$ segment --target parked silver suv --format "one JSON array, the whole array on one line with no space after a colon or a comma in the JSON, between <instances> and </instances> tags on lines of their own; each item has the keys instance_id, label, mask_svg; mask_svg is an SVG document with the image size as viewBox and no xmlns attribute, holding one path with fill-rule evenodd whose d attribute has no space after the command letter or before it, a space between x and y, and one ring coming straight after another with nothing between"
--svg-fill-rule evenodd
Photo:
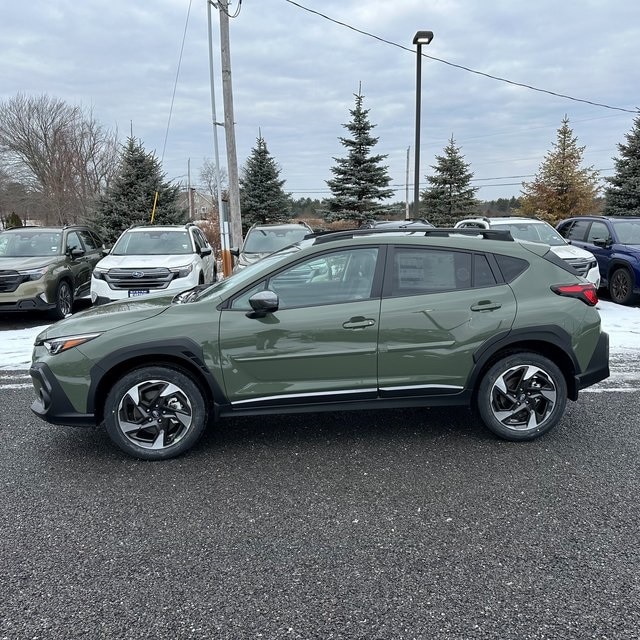
<instances>
[{"instance_id":1,"label":"parked silver suv","mask_svg":"<svg viewBox=\"0 0 640 640\"><path fill-rule=\"evenodd\" d=\"M232 247L231 253L238 258L234 270L234 273L283 248L301 240L313 231L305 222L297 222L293 223L271 224L254 224L247 232L241 249Z\"/></svg>"},{"instance_id":2,"label":"parked silver suv","mask_svg":"<svg viewBox=\"0 0 640 640\"><path fill-rule=\"evenodd\" d=\"M569 243L549 224L536 218L520 217L483 217L464 219L457 222L454 228L474 228L508 230L515 240L549 245L552 251L576 270L582 276L594 284L597 289L600 285L600 274L595 256L590 252Z\"/></svg>"}]
</instances>

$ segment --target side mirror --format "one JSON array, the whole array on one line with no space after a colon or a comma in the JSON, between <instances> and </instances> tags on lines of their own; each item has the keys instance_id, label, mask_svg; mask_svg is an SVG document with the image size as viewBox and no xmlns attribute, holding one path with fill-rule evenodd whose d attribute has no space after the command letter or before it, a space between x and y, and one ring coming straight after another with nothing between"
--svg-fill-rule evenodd
<instances>
[{"instance_id":1,"label":"side mirror","mask_svg":"<svg viewBox=\"0 0 640 640\"><path fill-rule=\"evenodd\" d=\"M265 290L258 292L249 298L249 303L254 311L247 312L246 316L250 318L260 318L265 317L268 313L272 313L278 310L279 304L279 298L275 292L268 290Z\"/></svg>"},{"instance_id":2,"label":"side mirror","mask_svg":"<svg viewBox=\"0 0 640 640\"><path fill-rule=\"evenodd\" d=\"M229 249L231 250L229 250L232 255L236 257L239 257L240 253L240 249L236 247L232 248Z\"/></svg>"},{"instance_id":3,"label":"side mirror","mask_svg":"<svg viewBox=\"0 0 640 640\"><path fill-rule=\"evenodd\" d=\"M69 254L72 259L76 259L81 257L85 255L85 251L82 249L75 247L73 247L69 249Z\"/></svg>"},{"instance_id":4,"label":"side mirror","mask_svg":"<svg viewBox=\"0 0 640 640\"><path fill-rule=\"evenodd\" d=\"M604 248L609 248L607 247L611 246L611 241L608 237L607 239L601 238L594 238L593 243L594 244L599 247Z\"/></svg>"},{"instance_id":5,"label":"side mirror","mask_svg":"<svg viewBox=\"0 0 640 640\"><path fill-rule=\"evenodd\" d=\"M212 254L212 249L208 248L204 248L199 251L201 257L204 257Z\"/></svg>"}]
</instances>

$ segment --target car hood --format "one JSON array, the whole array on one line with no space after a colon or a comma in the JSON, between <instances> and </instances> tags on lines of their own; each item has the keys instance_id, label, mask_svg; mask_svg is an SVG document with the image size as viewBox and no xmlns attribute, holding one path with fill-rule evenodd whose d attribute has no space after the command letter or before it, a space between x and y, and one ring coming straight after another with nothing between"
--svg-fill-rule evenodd
<instances>
[{"instance_id":1,"label":"car hood","mask_svg":"<svg viewBox=\"0 0 640 640\"><path fill-rule=\"evenodd\" d=\"M576 246L568 244L562 245L551 246L551 250L562 259L582 258L583 259L595 259L592 253L586 250Z\"/></svg>"},{"instance_id":2,"label":"car hood","mask_svg":"<svg viewBox=\"0 0 640 640\"><path fill-rule=\"evenodd\" d=\"M99 261L97 266L102 269L121 268L138 269L164 267L171 268L179 267L190 264L194 254L173 254L161 255L155 254L153 255L109 255Z\"/></svg>"},{"instance_id":3,"label":"car hood","mask_svg":"<svg viewBox=\"0 0 640 640\"><path fill-rule=\"evenodd\" d=\"M123 300L101 305L76 314L49 327L38 335L36 339L45 339L78 334L85 334L103 332L126 325L138 322L160 314L171 306L171 302L175 294L169 295L163 294Z\"/></svg>"},{"instance_id":4,"label":"car hood","mask_svg":"<svg viewBox=\"0 0 640 640\"><path fill-rule=\"evenodd\" d=\"M56 256L24 257L6 257L0 258L0 269L5 270L25 270L41 268L57 262L63 257L56 254Z\"/></svg>"}]
</instances>

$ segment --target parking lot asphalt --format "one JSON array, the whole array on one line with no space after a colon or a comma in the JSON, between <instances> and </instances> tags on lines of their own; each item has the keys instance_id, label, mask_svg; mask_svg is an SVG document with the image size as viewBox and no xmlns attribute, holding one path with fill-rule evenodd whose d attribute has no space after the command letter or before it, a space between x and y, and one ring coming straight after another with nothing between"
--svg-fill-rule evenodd
<instances>
[{"instance_id":1,"label":"parking lot asphalt","mask_svg":"<svg viewBox=\"0 0 640 640\"><path fill-rule=\"evenodd\" d=\"M189 455L157 464L130 459L114 449L102 431L48 426L29 414L30 389L3 389L0 405L1 549L0 638L198 638L527 639L626 640L640 637L640 521L638 463L640 449L639 392L584 393L555 430L535 442L515 444L497 440L466 410L451 408L232 419L211 430Z\"/></svg>"}]
</instances>

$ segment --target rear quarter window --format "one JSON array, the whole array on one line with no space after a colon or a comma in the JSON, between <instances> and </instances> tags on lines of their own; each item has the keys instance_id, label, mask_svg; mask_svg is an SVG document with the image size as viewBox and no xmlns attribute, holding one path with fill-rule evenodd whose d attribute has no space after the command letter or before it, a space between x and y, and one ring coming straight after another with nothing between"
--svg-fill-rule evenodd
<instances>
[{"instance_id":1,"label":"rear quarter window","mask_svg":"<svg viewBox=\"0 0 640 640\"><path fill-rule=\"evenodd\" d=\"M504 279L508 283L512 282L528 268L529 262L521 258L511 256L499 255L495 255L496 261ZM557 257L550 250L547 255L551 254ZM561 262L564 262L559 258L557 259Z\"/></svg>"}]
</instances>

